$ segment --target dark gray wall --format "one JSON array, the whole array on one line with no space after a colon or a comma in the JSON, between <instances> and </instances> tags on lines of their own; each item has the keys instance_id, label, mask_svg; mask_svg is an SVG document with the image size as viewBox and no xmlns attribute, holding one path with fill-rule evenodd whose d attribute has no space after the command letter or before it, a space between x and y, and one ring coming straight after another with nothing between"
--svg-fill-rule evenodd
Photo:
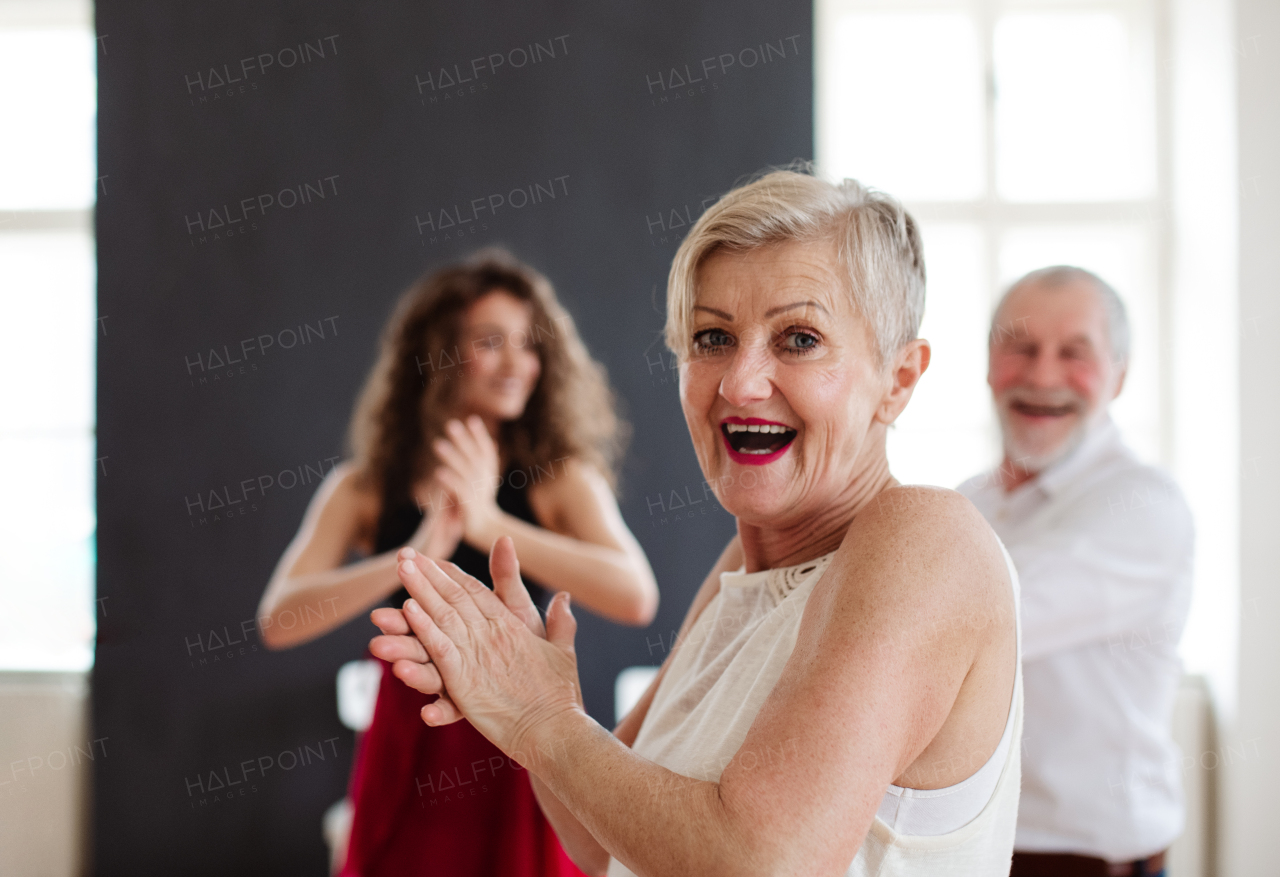
<instances>
[{"instance_id":1,"label":"dark gray wall","mask_svg":"<svg viewBox=\"0 0 1280 877\"><path fill-rule=\"evenodd\" d=\"M624 665L659 663L698 583L733 529L730 518L705 493L677 403L672 365L660 342L666 271L687 222L743 174L811 155L811 14L807 2L478 4L239 2L188 4L100 1L99 313L106 318L99 350L99 597L104 598L94 676L94 738L107 738L108 757L96 761L95 846L100 874L323 874L320 814L344 793L354 741L334 713L334 673L341 663L360 656L373 628L363 619L311 645L268 654L251 631L256 600L319 480L341 453L344 427L390 305L412 278L481 244L504 243L550 276L596 357L604 361L636 432L623 473L622 511L651 558L664 597L657 621L647 630L623 629L580 614L579 652L588 707L601 721L611 722L613 678ZM499 208L450 229L419 226L445 209L467 217L472 200L503 196ZM242 778L245 761L269 767L243 784L217 790L211 772ZM473 80L446 88L441 71ZM534 201L514 206L533 184Z\"/></svg>"}]
</instances>

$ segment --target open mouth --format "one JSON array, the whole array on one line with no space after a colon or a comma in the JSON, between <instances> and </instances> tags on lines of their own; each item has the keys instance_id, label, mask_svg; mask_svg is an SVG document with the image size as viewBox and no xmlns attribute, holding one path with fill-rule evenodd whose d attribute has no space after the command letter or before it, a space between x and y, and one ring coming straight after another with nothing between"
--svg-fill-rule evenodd
<instances>
[{"instance_id":1,"label":"open mouth","mask_svg":"<svg viewBox=\"0 0 1280 877\"><path fill-rule=\"evenodd\" d=\"M721 431L727 447L735 460L748 463L760 463L769 462L781 455L796 437L798 431L784 424L756 419L729 418L721 422Z\"/></svg>"},{"instance_id":2,"label":"open mouth","mask_svg":"<svg viewBox=\"0 0 1280 877\"><path fill-rule=\"evenodd\" d=\"M1017 413L1029 417L1062 417L1076 413L1077 407L1073 404L1067 404L1054 406L1033 404L1023 401L1015 401L1010 404L1010 408Z\"/></svg>"}]
</instances>

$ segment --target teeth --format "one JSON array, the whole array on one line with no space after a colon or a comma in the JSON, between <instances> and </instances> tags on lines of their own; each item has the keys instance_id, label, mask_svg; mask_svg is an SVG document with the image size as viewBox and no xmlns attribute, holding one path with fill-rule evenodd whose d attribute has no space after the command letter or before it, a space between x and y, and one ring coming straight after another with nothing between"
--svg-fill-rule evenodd
<instances>
[{"instance_id":1,"label":"teeth","mask_svg":"<svg viewBox=\"0 0 1280 877\"><path fill-rule=\"evenodd\" d=\"M729 433L750 432L756 433L777 434L794 431L787 427L779 425L743 424L731 424L725 424L726 431Z\"/></svg>"}]
</instances>

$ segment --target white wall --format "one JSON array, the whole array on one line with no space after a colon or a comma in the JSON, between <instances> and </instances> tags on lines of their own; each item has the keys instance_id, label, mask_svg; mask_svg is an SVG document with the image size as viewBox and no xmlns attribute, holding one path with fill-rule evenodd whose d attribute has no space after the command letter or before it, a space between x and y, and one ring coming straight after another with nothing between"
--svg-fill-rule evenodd
<instances>
[{"instance_id":1,"label":"white wall","mask_svg":"<svg viewBox=\"0 0 1280 877\"><path fill-rule=\"evenodd\" d=\"M87 721L87 684L82 673L0 673L0 874L29 877L75 877L85 871L90 777L93 761L111 755L111 740L92 740Z\"/></svg>"},{"instance_id":2,"label":"white wall","mask_svg":"<svg viewBox=\"0 0 1280 877\"><path fill-rule=\"evenodd\" d=\"M1158 67L1171 86L1170 139L1172 245L1170 249L1171 293L1168 336L1174 348L1169 364L1173 406L1172 469L1194 512L1196 527L1195 593L1180 651L1190 671L1207 676L1217 714L1229 722L1236 710L1239 600L1239 435L1238 377L1239 323L1236 303L1238 242L1238 161L1233 20L1233 0L1171 0L1170 57ZM1206 399L1213 399L1213 414L1206 417Z\"/></svg>"},{"instance_id":3,"label":"white wall","mask_svg":"<svg viewBox=\"0 0 1280 877\"><path fill-rule=\"evenodd\" d=\"M1235 28L1239 157L1240 472L1240 599L1237 716L1225 735L1240 745L1243 755L1226 760L1220 875L1270 875L1280 873L1277 832L1280 821L1280 610L1280 346L1275 342L1280 325L1280 4L1274 0L1237 0ZM1213 416L1214 399L1205 399L1206 416Z\"/></svg>"}]
</instances>

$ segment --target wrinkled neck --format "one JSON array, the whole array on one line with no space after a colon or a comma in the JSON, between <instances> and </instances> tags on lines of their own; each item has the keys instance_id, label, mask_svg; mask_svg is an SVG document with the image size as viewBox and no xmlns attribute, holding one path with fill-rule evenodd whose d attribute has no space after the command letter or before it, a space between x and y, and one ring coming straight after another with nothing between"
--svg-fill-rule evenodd
<instances>
[{"instance_id":1,"label":"wrinkled neck","mask_svg":"<svg viewBox=\"0 0 1280 877\"><path fill-rule=\"evenodd\" d=\"M848 485L838 496L815 515L774 527L738 523L738 531L744 554L746 573L789 566L819 557L837 549L844 539L854 518L883 491L898 484L889 471L887 458L882 447L863 464Z\"/></svg>"}]
</instances>

